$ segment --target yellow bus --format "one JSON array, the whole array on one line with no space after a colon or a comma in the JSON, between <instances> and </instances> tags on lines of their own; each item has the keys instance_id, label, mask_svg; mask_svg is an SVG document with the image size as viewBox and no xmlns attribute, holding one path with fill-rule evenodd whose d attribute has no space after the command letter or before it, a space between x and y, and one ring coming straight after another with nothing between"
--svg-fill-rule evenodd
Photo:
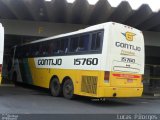
<instances>
[{"instance_id":1,"label":"yellow bus","mask_svg":"<svg viewBox=\"0 0 160 120\"><path fill-rule=\"evenodd\" d=\"M1 23L0 24L0 82L1 84L2 76L2 68L3 60L4 46L4 29Z\"/></svg>"},{"instance_id":2,"label":"yellow bus","mask_svg":"<svg viewBox=\"0 0 160 120\"><path fill-rule=\"evenodd\" d=\"M62 94L65 98L72 99L76 95L92 97L100 98L115 97L138 97L142 95L143 87L142 80L142 76L144 72L144 40L142 32L136 29L129 26L113 22L101 23L103 24L96 25L74 32L59 35L38 40L15 47L14 63L12 70L12 78L14 81L21 82L50 89L52 96L59 96Z\"/></svg>"}]
</instances>

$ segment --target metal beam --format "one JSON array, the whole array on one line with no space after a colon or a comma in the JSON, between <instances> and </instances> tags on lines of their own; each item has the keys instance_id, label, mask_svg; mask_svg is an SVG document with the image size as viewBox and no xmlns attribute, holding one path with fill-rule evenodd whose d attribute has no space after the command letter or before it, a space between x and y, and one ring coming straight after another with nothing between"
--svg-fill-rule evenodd
<instances>
[{"instance_id":1,"label":"metal beam","mask_svg":"<svg viewBox=\"0 0 160 120\"><path fill-rule=\"evenodd\" d=\"M57 23L41 22L26 21L14 20L10 20L0 19L0 21L4 27L5 29L5 34L17 35L34 36L40 36L44 37L44 36L48 37L46 36L51 36L55 35L69 32L74 31L87 27L86 25L71 24Z\"/></svg>"}]
</instances>

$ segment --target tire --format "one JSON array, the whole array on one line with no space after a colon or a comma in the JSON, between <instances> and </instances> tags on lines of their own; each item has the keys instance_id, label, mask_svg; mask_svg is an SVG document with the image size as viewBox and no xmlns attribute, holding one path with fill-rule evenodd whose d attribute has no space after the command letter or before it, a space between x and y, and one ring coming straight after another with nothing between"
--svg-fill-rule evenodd
<instances>
[{"instance_id":1,"label":"tire","mask_svg":"<svg viewBox=\"0 0 160 120\"><path fill-rule=\"evenodd\" d=\"M73 99L75 97L74 94L74 87L73 83L71 79L66 79L63 85L63 96L68 99Z\"/></svg>"},{"instance_id":2,"label":"tire","mask_svg":"<svg viewBox=\"0 0 160 120\"><path fill-rule=\"evenodd\" d=\"M58 78L55 77L51 79L50 86L50 91L52 96L57 97L61 95L61 86Z\"/></svg>"}]
</instances>

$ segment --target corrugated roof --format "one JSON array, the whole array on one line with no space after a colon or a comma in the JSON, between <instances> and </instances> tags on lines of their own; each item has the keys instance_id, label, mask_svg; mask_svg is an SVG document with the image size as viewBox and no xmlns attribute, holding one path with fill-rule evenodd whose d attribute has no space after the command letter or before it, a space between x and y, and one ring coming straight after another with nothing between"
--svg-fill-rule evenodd
<instances>
[{"instance_id":1,"label":"corrugated roof","mask_svg":"<svg viewBox=\"0 0 160 120\"><path fill-rule=\"evenodd\" d=\"M46 2L43 0L0 0L0 18L5 19L29 20L33 21L37 21L56 22L61 23L82 24L91 25L105 22L112 21L121 23L129 25L133 27L135 27L141 30L158 31L160 31L160 11L156 12L152 11L149 5L145 4L141 5L137 10L133 10L130 5L127 1L123 1L116 7L112 7L108 1L106 0L100 0L94 5L90 5L87 0L77 0L72 4L69 3L65 0L53 0L50 2Z\"/></svg>"}]
</instances>

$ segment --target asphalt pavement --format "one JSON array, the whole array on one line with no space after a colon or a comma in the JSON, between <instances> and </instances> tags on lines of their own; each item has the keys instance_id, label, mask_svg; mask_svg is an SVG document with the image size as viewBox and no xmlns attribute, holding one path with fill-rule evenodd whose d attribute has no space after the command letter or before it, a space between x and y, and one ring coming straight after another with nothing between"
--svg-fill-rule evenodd
<instances>
[{"instance_id":1,"label":"asphalt pavement","mask_svg":"<svg viewBox=\"0 0 160 120\"><path fill-rule=\"evenodd\" d=\"M14 113L23 114L125 114L129 114L142 113L140 114L147 113L160 113L160 97L145 96L141 98L126 98L121 99L115 98L117 99L96 99L83 97L79 97L74 100L68 100L62 97L53 97L50 95L48 90L44 89L35 88L18 86L1 86L0 89L0 113L11 113L16 114Z\"/></svg>"}]
</instances>

